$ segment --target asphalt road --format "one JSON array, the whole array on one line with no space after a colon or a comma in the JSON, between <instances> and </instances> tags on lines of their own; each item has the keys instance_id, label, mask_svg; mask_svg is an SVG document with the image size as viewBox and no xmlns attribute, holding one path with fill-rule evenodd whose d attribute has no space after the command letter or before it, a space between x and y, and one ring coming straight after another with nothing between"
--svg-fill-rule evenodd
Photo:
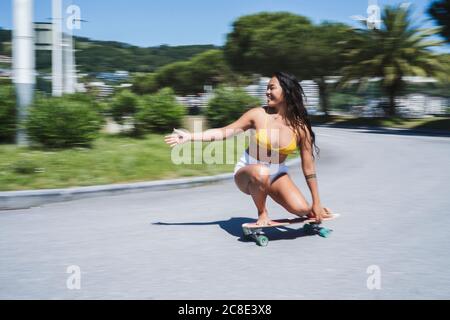
<instances>
[{"instance_id":1,"label":"asphalt road","mask_svg":"<svg viewBox=\"0 0 450 320\"><path fill-rule=\"evenodd\" d=\"M241 238L241 224L253 220L257 213L250 197L239 192L232 181L180 190L144 192L50 204L37 208L14 211L0 211L0 298L5 299L419 299L450 299L450 169L450 138L400 134L386 131L348 130L315 127L322 158L317 163L320 195L324 204L342 215L340 219L325 224L335 230L329 239L306 235L296 228L269 231L269 247L262 248ZM311 197L299 167L290 168L290 174L307 198ZM270 199L267 205L272 218L284 218L290 215ZM80 289L70 290L67 285L68 280L79 279ZM78 266L82 275L66 273L69 266Z\"/></svg>"}]
</instances>

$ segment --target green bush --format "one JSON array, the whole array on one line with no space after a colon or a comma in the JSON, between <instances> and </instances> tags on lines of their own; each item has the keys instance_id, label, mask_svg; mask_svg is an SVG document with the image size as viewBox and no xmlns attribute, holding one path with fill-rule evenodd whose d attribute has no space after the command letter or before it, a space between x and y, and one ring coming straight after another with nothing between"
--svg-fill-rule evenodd
<instances>
[{"instance_id":1,"label":"green bush","mask_svg":"<svg viewBox=\"0 0 450 320\"><path fill-rule=\"evenodd\" d=\"M138 111L135 117L135 131L138 135L146 132L159 133L171 132L173 128L180 127L184 116L186 115L186 108L176 101L173 90L169 88L164 88L153 95L147 95L143 96L139 103Z\"/></svg>"},{"instance_id":2,"label":"green bush","mask_svg":"<svg viewBox=\"0 0 450 320\"><path fill-rule=\"evenodd\" d=\"M205 114L207 118L209 125L216 128L225 126L236 120L245 112L253 107L260 105L261 103L260 99L248 95L243 89L237 88L227 88L221 87L215 91L215 97L209 101Z\"/></svg>"},{"instance_id":3,"label":"green bush","mask_svg":"<svg viewBox=\"0 0 450 320\"><path fill-rule=\"evenodd\" d=\"M11 167L12 171L18 174L20 174L29 175L35 173L37 169L37 164L34 162L30 160L26 159L20 159L11 165Z\"/></svg>"},{"instance_id":4,"label":"green bush","mask_svg":"<svg viewBox=\"0 0 450 320\"><path fill-rule=\"evenodd\" d=\"M10 143L14 141L15 134L17 126L16 100L15 98L14 89L12 85L1 83L0 86L0 142L5 143Z\"/></svg>"},{"instance_id":5,"label":"green bush","mask_svg":"<svg viewBox=\"0 0 450 320\"><path fill-rule=\"evenodd\" d=\"M74 93L72 94L68 94L64 96L64 98L77 103L82 103L89 106L94 111L99 115L100 127L106 125L106 121L105 117L109 112L109 105L104 101L96 99L96 96L89 93Z\"/></svg>"},{"instance_id":6,"label":"green bush","mask_svg":"<svg viewBox=\"0 0 450 320\"><path fill-rule=\"evenodd\" d=\"M111 110L110 104L108 101L100 100L99 101L95 101L94 105L96 106L96 111L103 116L102 118L104 122L105 124L106 122L106 121L105 117L109 116L111 112L110 108Z\"/></svg>"},{"instance_id":7,"label":"green bush","mask_svg":"<svg viewBox=\"0 0 450 320\"><path fill-rule=\"evenodd\" d=\"M120 124L124 124L125 117L132 117L135 115L139 101L139 97L131 91L127 90L123 90L118 92L112 99L111 104L110 113L115 121Z\"/></svg>"},{"instance_id":8,"label":"green bush","mask_svg":"<svg viewBox=\"0 0 450 320\"><path fill-rule=\"evenodd\" d=\"M27 130L31 141L47 147L58 148L63 148L79 146L89 146L92 141L96 138L103 123L103 119L95 109L95 106L90 99L79 95L68 95L61 97L45 98L41 97L37 98L35 104L30 110L26 125Z\"/></svg>"},{"instance_id":9,"label":"green bush","mask_svg":"<svg viewBox=\"0 0 450 320\"><path fill-rule=\"evenodd\" d=\"M99 115L100 127L106 125L106 121L105 117L109 112L109 106L106 102L101 100L97 100L96 96L89 93L74 93L72 94L68 94L64 96L67 99L78 103L82 103L91 107L92 111L94 111Z\"/></svg>"}]
</instances>

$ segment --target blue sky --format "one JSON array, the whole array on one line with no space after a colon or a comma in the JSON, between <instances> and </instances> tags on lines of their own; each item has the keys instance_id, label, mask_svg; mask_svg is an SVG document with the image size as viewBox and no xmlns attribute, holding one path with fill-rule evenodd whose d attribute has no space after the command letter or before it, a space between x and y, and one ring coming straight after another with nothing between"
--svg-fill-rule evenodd
<instances>
[{"instance_id":1,"label":"blue sky","mask_svg":"<svg viewBox=\"0 0 450 320\"><path fill-rule=\"evenodd\" d=\"M81 8L82 19L88 20L82 26L80 30L75 30L75 35L87 37L98 40L113 40L132 44L144 47L165 44L172 45L205 44L224 45L226 34L231 31L231 24L238 17L263 11L287 11L309 17L313 22L318 23L325 20L337 21L353 25L357 24L349 17L353 15L366 15L368 0L159 0L63 0L64 7L74 3ZM51 15L51 0L34 0L35 14L35 21L43 21L48 22ZM12 0L0 0L0 27L10 29L12 24ZM424 13L430 1L426 0L408 1L413 4L417 20L425 20L429 17ZM398 4L403 1L377 0L380 6L387 4ZM430 27L432 22L425 22Z\"/></svg>"}]
</instances>

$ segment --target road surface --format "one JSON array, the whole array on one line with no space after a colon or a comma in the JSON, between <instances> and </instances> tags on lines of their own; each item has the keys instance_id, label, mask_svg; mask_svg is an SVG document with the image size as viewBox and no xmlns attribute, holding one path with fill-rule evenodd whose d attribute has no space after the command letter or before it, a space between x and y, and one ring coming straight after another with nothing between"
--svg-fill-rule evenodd
<instances>
[{"instance_id":1,"label":"road surface","mask_svg":"<svg viewBox=\"0 0 450 320\"><path fill-rule=\"evenodd\" d=\"M342 215L340 219L326 223L335 231L328 239L305 235L297 229L271 230L269 247L262 248L241 238L240 224L256 219L256 211L250 197L238 191L232 180L210 185L167 191L144 192L50 204L26 210L0 211L0 299L419 299L450 299L450 169L450 138L399 134L388 131L353 130L319 127L315 129L322 156L316 165L322 203ZM309 201L310 194L299 167L290 168L290 174ZM272 218L290 217L278 204L269 199L268 208Z\"/></svg>"}]
</instances>

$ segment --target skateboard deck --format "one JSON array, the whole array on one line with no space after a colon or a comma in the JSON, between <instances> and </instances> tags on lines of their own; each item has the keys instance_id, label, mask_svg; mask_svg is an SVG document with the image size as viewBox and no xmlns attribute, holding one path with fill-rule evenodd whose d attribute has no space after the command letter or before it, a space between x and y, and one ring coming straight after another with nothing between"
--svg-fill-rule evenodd
<instances>
[{"instance_id":1,"label":"skateboard deck","mask_svg":"<svg viewBox=\"0 0 450 320\"><path fill-rule=\"evenodd\" d=\"M246 223L242 224L242 228L244 237L254 239L259 246L267 246L269 241L268 237L264 233L263 229L270 228L283 227L292 225L297 224L303 224L303 230L305 233L313 235L316 234L327 239L333 230L323 227L319 224L313 219L306 217L300 217L302 218L288 219L283 219L273 220L274 224L263 226L258 225L255 223ZM339 214L333 214L333 217L324 219L321 221L328 221L333 220L339 217Z\"/></svg>"}]
</instances>

